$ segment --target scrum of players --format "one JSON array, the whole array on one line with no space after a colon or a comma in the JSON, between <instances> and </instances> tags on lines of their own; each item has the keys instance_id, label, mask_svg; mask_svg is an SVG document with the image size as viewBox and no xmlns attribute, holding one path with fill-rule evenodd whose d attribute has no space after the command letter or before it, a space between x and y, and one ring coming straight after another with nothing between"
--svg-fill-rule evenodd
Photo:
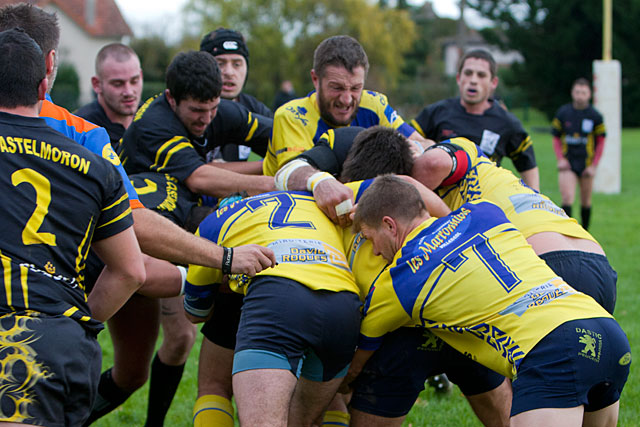
<instances>
[{"instance_id":1,"label":"scrum of players","mask_svg":"<svg viewBox=\"0 0 640 427\"><path fill-rule=\"evenodd\" d=\"M59 28L56 15L26 3L0 8L0 183L3 195L0 252L4 282L0 311L0 425L89 425L117 407L149 379L147 426L162 425L197 334L195 324L202 322L197 395L192 416L194 426L284 426L401 426L429 377L444 374L460 388L480 422L488 426L617 425L620 395L629 374L631 355L627 338L613 317L617 277L597 240L541 192L532 142L520 123L492 99L497 83L495 60L486 51L468 51L460 61L457 77L460 96L428 106L409 124L397 114L384 94L364 89L369 65L363 46L350 36L330 36L316 47L310 74L315 91L282 105L274 114L243 90L250 54L241 33L221 27L203 37L200 50L176 54L166 72L166 90L148 100L141 100L142 74L136 53L123 44L109 44L96 55L95 101L72 114L55 104L49 95L57 71ZM107 321L114 348L114 366L101 373L101 352L96 337ZM502 157L509 155L522 178L498 166ZM250 150L264 157L263 161L246 161ZM163 331L163 343L153 356L160 327Z\"/></svg>"}]
</instances>

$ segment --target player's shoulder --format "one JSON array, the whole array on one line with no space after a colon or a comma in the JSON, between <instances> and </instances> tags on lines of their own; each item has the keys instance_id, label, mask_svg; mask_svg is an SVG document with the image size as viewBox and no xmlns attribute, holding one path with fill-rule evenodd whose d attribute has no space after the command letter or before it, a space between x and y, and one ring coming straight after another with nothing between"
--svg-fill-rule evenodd
<instances>
[{"instance_id":1,"label":"player's shoulder","mask_svg":"<svg viewBox=\"0 0 640 427\"><path fill-rule=\"evenodd\" d=\"M312 113L316 109L315 100L315 92L313 92L308 95L304 97L293 99L279 107L274 114L275 118L279 117L290 116L306 116Z\"/></svg>"},{"instance_id":2,"label":"player's shoulder","mask_svg":"<svg viewBox=\"0 0 640 427\"><path fill-rule=\"evenodd\" d=\"M90 132L99 127L95 124L90 122L83 118L73 114L65 108L55 104L50 99L45 99L43 102L40 117L51 120L47 120L48 124L52 120L59 123L59 125L53 128L66 135L68 133L61 131L61 128L67 128L75 130L77 133L81 134Z\"/></svg>"},{"instance_id":3,"label":"player's shoulder","mask_svg":"<svg viewBox=\"0 0 640 427\"><path fill-rule=\"evenodd\" d=\"M130 127L134 129L138 132L150 132L154 134L160 134L171 133L177 135L182 133L186 134L186 130L168 103L164 94L159 94L147 99L135 114L134 119Z\"/></svg>"},{"instance_id":4,"label":"player's shoulder","mask_svg":"<svg viewBox=\"0 0 640 427\"><path fill-rule=\"evenodd\" d=\"M243 92L238 95L237 102L245 107L250 111L267 117L273 117L273 112L263 103L253 96L249 94Z\"/></svg>"},{"instance_id":5,"label":"player's shoulder","mask_svg":"<svg viewBox=\"0 0 640 427\"><path fill-rule=\"evenodd\" d=\"M360 108L366 108L373 109L373 110L386 108L389 103L386 95L382 93L376 91L370 90L363 90L360 102Z\"/></svg>"}]
</instances>

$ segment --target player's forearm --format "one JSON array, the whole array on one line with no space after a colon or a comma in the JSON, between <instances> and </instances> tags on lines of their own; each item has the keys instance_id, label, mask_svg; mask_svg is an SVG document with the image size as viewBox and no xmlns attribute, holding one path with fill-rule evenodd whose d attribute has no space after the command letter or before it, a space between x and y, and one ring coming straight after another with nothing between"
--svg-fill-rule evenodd
<instances>
[{"instance_id":1,"label":"player's forearm","mask_svg":"<svg viewBox=\"0 0 640 427\"><path fill-rule=\"evenodd\" d=\"M195 193L216 197L225 197L237 192L245 191L250 194L258 194L275 190L273 177L267 176L260 176L240 174L206 164L196 169L184 182L190 190Z\"/></svg>"},{"instance_id":2,"label":"player's forearm","mask_svg":"<svg viewBox=\"0 0 640 427\"><path fill-rule=\"evenodd\" d=\"M250 161L218 162L214 162L210 163L210 165L223 169L237 173L253 175L262 175L263 165L263 161L262 160L258 161Z\"/></svg>"},{"instance_id":3,"label":"player's forearm","mask_svg":"<svg viewBox=\"0 0 640 427\"><path fill-rule=\"evenodd\" d=\"M193 235L162 216L148 209L133 209L135 232L143 252L154 257L180 264L194 264L217 268L220 268L223 251L221 247L203 238Z\"/></svg>"},{"instance_id":4,"label":"player's forearm","mask_svg":"<svg viewBox=\"0 0 640 427\"><path fill-rule=\"evenodd\" d=\"M540 190L539 181L539 170L537 166L533 168L525 171L520 171L520 175L523 181L530 187L538 191Z\"/></svg>"},{"instance_id":5,"label":"player's forearm","mask_svg":"<svg viewBox=\"0 0 640 427\"><path fill-rule=\"evenodd\" d=\"M564 158L564 156L562 148L562 143L560 138L556 136L553 136L552 141L554 153L555 153L557 160Z\"/></svg>"}]
</instances>

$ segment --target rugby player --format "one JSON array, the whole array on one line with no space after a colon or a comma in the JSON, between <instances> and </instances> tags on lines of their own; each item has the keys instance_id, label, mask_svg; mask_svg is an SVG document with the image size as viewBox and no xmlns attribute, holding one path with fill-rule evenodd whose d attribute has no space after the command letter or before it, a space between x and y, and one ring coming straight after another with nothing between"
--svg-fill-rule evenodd
<instances>
[{"instance_id":1,"label":"rugby player","mask_svg":"<svg viewBox=\"0 0 640 427\"><path fill-rule=\"evenodd\" d=\"M459 88L460 96L439 101L424 108L411 123L422 135L437 142L456 137L465 137L476 143L486 155L499 165L504 156L509 157L525 183L534 189L539 190L539 172L536 162L532 141L520 122L514 115L508 112L492 98L498 84L497 67L493 56L487 51L478 49L469 51L461 58L456 79Z\"/></svg>"},{"instance_id":2,"label":"rugby player","mask_svg":"<svg viewBox=\"0 0 640 427\"><path fill-rule=\"evenodd\" d=\"M393 176L377 177L360 199L355 212L354 225L372 244L374 254L381 255L390 264L373 283L365 302L358 349L344 383L356 377L365 362L372 356L385 334L402 326L412 325L429 329L448 343L471 358L513 380L512 426L538 425L561 426L601 425L616 426L620 394L628 377L631 354L627 338L613 317L590 297L572 288L538 258L522 235L507 219L499 207L481 199L466 203L445 218L431 218L415 188Z\"/></svg>"},{"instance_id":3,"label":"rugby player","mask_svg":"<svg viewBox=\"0 0 640 427\"><path fill-rule=\"evenodd\" d=\"M306 97L295 99L280 107L274 116L273 133L263 165L264 175L274 175L287 162L302 152L312 148L322 134L329 129L349 125L365 127L380 125L396 128L404 135L412 139L423 140L419 133L405 122L389 104L386 96L380 93L363 89L369 66L367 55L358 41L349 36L341 35L328 38L319 44L314 53L314 60L311 77L315 90Z\"/></svg>"},{"instance_id":4,"label":"rugby player","mask_svg":"<svg viewBox=\"0 0 640 427\"><path fill-rule=\"evenodd\" d=\"M102 353L95 337L105 321L118 310L146 279L141 252L135 237L129 201L120 176L108 161L52 129L39 117L40 101L44 100L47 89L45 57L41 48L21 29L0 31L0 73L3 83L0 88L0 183L3 195L0 252L5 287L0 295L0 362L3 373L1 377L0 425L81 425L88 415L96 395ZM84 282L85 260L91 246L107 265L87 299Z\"/></svg>"},{"instance_id":5,"label":"rugby player","mask_svg":"<svg viewBox=\"0 0 640 427\"><path fill-rule=\"evenodd\" d=\"M584 228L588 229L591 213L591 193L597 166L603 152L606 133L602 115L589 103L591 96L591 89L588 81L581 77L573 83L571 91L572 102L564 105L557 111L552 122L553 147L557 158L558 176L558 181L562 199L562 208L571 217L576 184L580 184L581 216L581 223Z\"/></svg>"}]
</instances>

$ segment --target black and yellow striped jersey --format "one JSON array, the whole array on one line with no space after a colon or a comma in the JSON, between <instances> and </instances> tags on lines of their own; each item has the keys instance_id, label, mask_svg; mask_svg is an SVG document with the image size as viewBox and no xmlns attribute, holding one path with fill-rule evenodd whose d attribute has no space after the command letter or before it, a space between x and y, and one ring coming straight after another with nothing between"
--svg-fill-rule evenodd
<instances>
[{"instance_id":1,"label":"black and yellow striped jersey","mask_svg":"<svg viewBox=\"0 0 640 427\"><path fill-rule=\"evenodd\" d=\"M54 315L65 314L80 320L91 321L83 284L85 261L91 242L108 238L133 225L129 201L123 182L116 168L107 161L49 127L43 119L0 113L0 215L0 251L2 278L0 297L0 312L31 310Z\"/></svg>"},{"instance_id":2,"label":"black and yellow striped jersey","mask_svg":"<svg viewBox=\"0 0 640 427\"><path fill-rule=\"evenodd\" d=\"M145 172L156 172L172 176L183 182L199 167L212 159L215 148L224 144L232 143L250 146L257 145L265 146L270 133L271 120L264 122L255 117L243 106L229 100L221 100L215 117L208 127L203 137L197 138L190 135L178 117L171 108L164 94L147 101L138 111L133 122L123 136L120 151L120 157L126 170L129 175Z\"/></svg>"}]
</instances>

